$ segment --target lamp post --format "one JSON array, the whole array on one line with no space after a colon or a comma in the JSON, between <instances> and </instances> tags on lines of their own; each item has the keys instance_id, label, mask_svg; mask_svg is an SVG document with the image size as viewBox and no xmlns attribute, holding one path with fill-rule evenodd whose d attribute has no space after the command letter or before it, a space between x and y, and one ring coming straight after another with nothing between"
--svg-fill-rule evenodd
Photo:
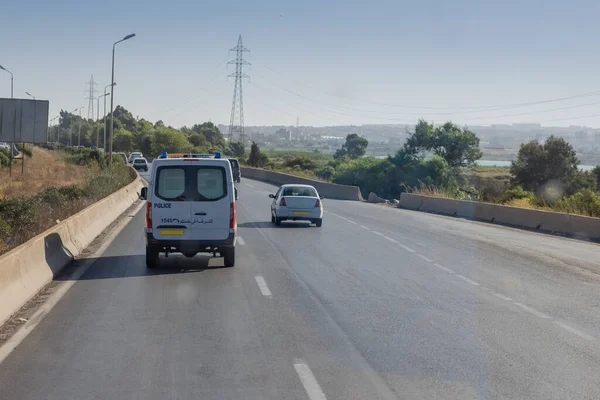
<instances>
[{"instance_id":1,"label":"lamp post","mask_svg":"<svg viewBox=\"0 0 600 400\"><path fill-rule=\"evenodd\" d=\"M28 92L25 92L27 95L33 98L33 100L36 100L35 96L34 96Z\"/></svg>"},{"instance_id":2,"label":"lamp post","mask_svg":"<svg viewBox=\"0 0 600 400\"><path fill-rule=\"evenodd\" d=\"M105 154L108 153L107 142L106 143L107 136L106 138L107 133L106 128L106 97L104 97L104 132L103 147L105 151ZM109 93L106 92L107 88L112 87L118 85L116 84L118 83L114 82L109 85L106 86L104 90L104 96L107 96Z\"/></svg>"},{"instance_id":3,"label":"lamp post","mask_svg":"<svg viewBox=\"0 0 600 400\"><path fill-rule=\"evenodd\" d=\"M112 146L113 138L114 116L114 87L111 91L111 99L110 103L111 117L111 122L109 138L109 165L112 165ZM112 57L112 67L111 80L111 84L114 84L114 70L115 48L116 44L122 42L131 38L135 37L135 33L126 36L122 39L118 41L113 44Z\"/></svg>"},{"instance_id":4,"label":"lamp post","mask_svg":"<svg viewBox=\"0 0 600 400\"><path fill-rule=\"evenodd\" d=\"M104 97L104 113L105 115L106 105L106 96L110 94L111 93L105 93L102 95L98 96L97 103L98 103L97 108L97 114L99 118L99 110L100 102L100 98ZM99 146L99 132L98 130L96 137L96 148L100 147ZM103 145L105 148L105 143L106 135L104 135L104 140ZM106 132L105 121L104 123L104 132Z\"/></svg>"},{"instance_id":5,"label":"lamp post","mask_svg":"<svg viewBox=\"0 0 600 400\"><path fill-rule=\"evenodd\" d=\"M0 64L0 69L1 69L7 72L11 75L11 99L15 97L13 95L14 83L14 77L12 73L12 72L5 68L1 65Z\"/></svg>"},{"instance_id":6,"label":"lamp post","mask_svg":"<svg viewBox=\"0 0 600 400\"><path fill-rule=\"evenodd\" d=\"M68 145L71 146L72 146L72 124L69 124L69 132ZM80 109L75 109L69 114L73 114L79 110ZM72 122L72 119L71 120Z\"/></svg>"}]
</instances>

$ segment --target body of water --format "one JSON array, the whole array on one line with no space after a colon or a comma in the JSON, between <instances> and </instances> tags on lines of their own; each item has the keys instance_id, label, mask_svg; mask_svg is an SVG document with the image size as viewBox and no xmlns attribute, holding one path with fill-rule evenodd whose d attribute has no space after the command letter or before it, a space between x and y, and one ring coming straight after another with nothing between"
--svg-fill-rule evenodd
<instances>
[{"instance_id":1,"label":"body of water","mask_svg":"<svg viewBox=\"0 0 600 400\"><path fill-rule=\"evenodd\" d=\"M511 161L497 160L499 161L489 160L478 160L476 165L487 166L495 166L508 167L511 165ZM589 171L595 168L595 166L591 165L579 165L579 169L585 171Z\"/></svg>"}]
</instances>

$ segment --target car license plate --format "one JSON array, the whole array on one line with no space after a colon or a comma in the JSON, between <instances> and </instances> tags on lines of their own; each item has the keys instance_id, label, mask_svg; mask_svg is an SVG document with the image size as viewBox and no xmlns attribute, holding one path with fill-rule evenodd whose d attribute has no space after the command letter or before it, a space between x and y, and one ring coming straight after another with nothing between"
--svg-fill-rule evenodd
<instances>
[{"instance_id":1,"label":"car license plate","mask_svg":"<svg viewBox=\"0 0 600 400\"><path fill-rule=\"evenodd\" d=\"M308 212L304 211L293 211L292 214L295 215L308 215Z\"/></svg>"},{"instance_id":2,"label":"car license plate","mask_svg":"<svg viewBox=\"0 0 600 400\"><path fill-rule=\"evenodd\" d=\"M160 230L160 234L163 235L182 235L184 234L184 230L182 229L176 229L168 230L164 229L166 230Z\"/></svg>"}]
</instances>

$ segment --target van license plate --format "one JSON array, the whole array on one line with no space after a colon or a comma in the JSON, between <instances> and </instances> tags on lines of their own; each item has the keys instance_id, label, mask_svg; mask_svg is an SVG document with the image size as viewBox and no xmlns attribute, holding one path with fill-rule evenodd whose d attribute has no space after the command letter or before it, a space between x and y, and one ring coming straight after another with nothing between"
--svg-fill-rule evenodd
<instances>
[{"instance_id":1,"label":"van license plate","mask_svg":"<svg viewBox=\"0 0 600 400\"><path fill-rule=\"evenodd\" d=\"M300 211L293 211L292 214L295 215L308 215L308 212Z\"/></svg>"},{"instance_id":2,"label":"van license plate","mask_svg":"<svg viewBox=\"0 0 600 400\"><path fill-rule=\"evenodd\" d=\"M184 234L184 230L182 229L176 229L171 230L160 230L160 234L163 235L182 235Z\"/></svg>"}]
</instances>

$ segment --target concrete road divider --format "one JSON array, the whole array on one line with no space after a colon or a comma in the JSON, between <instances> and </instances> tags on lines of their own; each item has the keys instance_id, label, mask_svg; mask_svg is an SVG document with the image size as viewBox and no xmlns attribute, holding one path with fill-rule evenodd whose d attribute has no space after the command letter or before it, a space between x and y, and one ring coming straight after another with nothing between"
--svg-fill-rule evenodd
<instances>
[{"instance_id":1,"label":"concrete road divider","mask_svg":"<svg viewBox=\"0 0 600 400\"><path fill-rule=\"evenodd\" d=\"M143 184L138 175L133 182L116 192L90 206L0 257L0 326L56 276L74 257L78 255L107 227L122 213L138 199L138 194Z\"/></svg>"},{"instance_id":2,"label":"concrete road divider","mask_svg":"<svg viewBox=\"0 0 600 400\"><path fill-rule=\"evenodd\" d=\"M247 178L278 185L289 184L305 184L314 186L322 197L333 199L345 200L364 201L358 186L350 186L328 183L319 181L276 172L262 169L247 167L242 167L242 179Z\"/></svg>"},{"instance_id":3,"label":"concrete road divider","mask_svg":"<svg viewBox=\"0 0 600 400\"><path fill-rule=\"evenodd\" d=\"M596 241L600 240L600 219L570 214L512 207L495 204L442 198L406 193L402 193L398 207L411 210L422 211L466 218L518 227L526 228L548 233L558 233L584 239Z\"/></svg>"}]
</instances>

